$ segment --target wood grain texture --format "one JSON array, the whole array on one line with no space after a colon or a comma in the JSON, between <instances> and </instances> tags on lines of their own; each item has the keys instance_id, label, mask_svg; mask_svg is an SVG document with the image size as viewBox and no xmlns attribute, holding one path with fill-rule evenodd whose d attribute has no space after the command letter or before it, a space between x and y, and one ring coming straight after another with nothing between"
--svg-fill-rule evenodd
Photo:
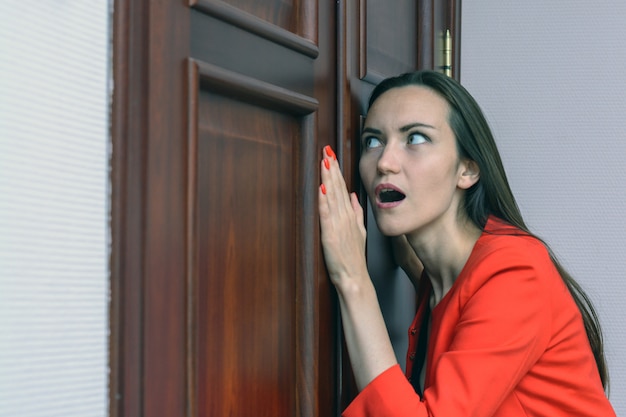
<instances>
[{"instance_id":1,"label":"wood grain texture","mask_svg":"<svg viewBox=\"0 0 626 417\"><path fill-rule=\"evenodd\" d=\"M144 224L142 220L145 201L143 190L145 182L147 109L145 99L147 86L145 75L148 71L148 60L144 52L147 42L147 11L145 2L116 1L113 22L113 77L117 88L113 89L111 123L112 146L111 169L111 240L110 268L111 272L110 339L110 356L109 413L111 417L143 416L143 340L143 278L144 274L143 249Z\"/></svg>"},{"instance_id":2,"label":"wood grain texture","mask_svg":"<svg viewBox=\"0 0 626 417\"><path fill-rule=\"evenodd\" d=\"M232 1L228 4L219 0L191 0L190 5L200 11L296 51L313 58L317 57L318 53L317 40L317 14L313 0L300 0L293 4L284 1L262 2L247 0Z\"/></svg>"},{"instance_id":3,"label":"wood grain texture","mask_svg":"<svg viewBox=\"0 0 626 417\"><path fill-rule=\"evenodd\" d=\"M312 263L304 259L311 247L311 221L303 222L303 214L311 211L298 203L306 193L301 188L304 169L311 168L298 157L312 152L310 144L314 127L310 114L317 108L317 100L204 63L190 60L189 102L190 114L188 217L189 277L188 305L190 325L188 335L191 415L265 415L269 416L314 415L316 392L316 365L315 274Z\"/></svg>"},{"instance_id":4,"label":"wood grain texture","mask_svg":"<svg viewBox=\"0 0 626 417\"><path fill-rule=\"evenodd\" d=\"M199 106L198 181L198 213L208 213L198 217L198 309L202 322L196 330L198 339L198 406L200 415L246 415L291 416L295 409L295 361L295 281L295 226L293 170L293 139L297 133L297 122L294 118L212 94L201 93ZM240 123L240 117L246 117L247 123Z\"/></svg>"}]
</instances>

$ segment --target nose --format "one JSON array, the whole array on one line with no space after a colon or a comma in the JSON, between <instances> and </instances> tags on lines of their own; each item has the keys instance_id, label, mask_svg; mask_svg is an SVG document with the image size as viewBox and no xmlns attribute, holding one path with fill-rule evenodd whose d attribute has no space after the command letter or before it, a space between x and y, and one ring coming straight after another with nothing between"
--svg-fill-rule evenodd
<instances>
[{"instance_id":1,"label":"nose","mask_svg":"<svg viewBox=\"0 0 626 417\"><path fill-rule=\"evenodd\" d=\"M377 169L380 174L398 173L400 169L400 155L398 147L399 145L395 143L391 142L386 144L383 148L381 152L377 161Z\"/></svg>"}]
</instances>

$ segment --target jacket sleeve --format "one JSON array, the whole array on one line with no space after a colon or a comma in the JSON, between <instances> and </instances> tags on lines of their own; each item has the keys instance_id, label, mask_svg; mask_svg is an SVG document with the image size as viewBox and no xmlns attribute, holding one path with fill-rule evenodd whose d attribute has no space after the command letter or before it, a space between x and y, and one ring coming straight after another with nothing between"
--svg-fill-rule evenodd
<instances>
[{"instance_id":1,"label":"jacket sleeve","mask_svg":"<svg viewBox=\"0 0 626 417\"><path fill-rule=\"evenodd\" d=\"M540 356L549 342L551 323L548 292L545 283L545 274L555 276L550 258L533 244L522 247L504 247L491 252L474 264L460 287L454 301L459 316L449 320L447 313L443 315L441 326L451 328L453 335L450 345L428 365L426 388L423 399L419 397L399 369L391 369L382 374L362 391L344 413L345 417L385 416L394 417L408 416L485 417L492 416Z\"/></svg>"},{"instance_id":2,"label":"jacket sleeve","mask_svg":"<svg viewBox=\"0 0 626 417\"><path fill-rule=\"evenodd\" d=\"M364 417L397 416L428 417L428 414L419 397L415 392L405 376L399 365L395 365L381 374L363 389L352 403L346 409L342 415L344 417Z\"/></svg>"}]
</instances>

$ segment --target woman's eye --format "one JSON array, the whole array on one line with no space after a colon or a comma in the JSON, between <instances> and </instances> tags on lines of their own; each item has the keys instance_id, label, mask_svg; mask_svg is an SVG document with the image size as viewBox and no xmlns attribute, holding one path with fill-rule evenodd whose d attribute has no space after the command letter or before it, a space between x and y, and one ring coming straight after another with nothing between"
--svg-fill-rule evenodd
<instances>
[{"instance_id":1,"label":"woman's eye","mask_svg":"<svg viewBox=\"0 0 626 417\"><path fill-rule=\"evenodd\" d=\"M413 133L408 136L408 143L411 144L420 144L428 141L427 137L420 133Z\"/></svg>"},{"instance_id":2,"label":"woman's eye","mask_svg":"<svg viewBox=\"0 0 626 417\"><path fill-rule=\"evenodd\" d=\"M364 148L367 149L374 148L378 147L382 145L381 141L378 138L369 136L371 137L366 137L364 140Z\"/></svg>"}]
</instances>

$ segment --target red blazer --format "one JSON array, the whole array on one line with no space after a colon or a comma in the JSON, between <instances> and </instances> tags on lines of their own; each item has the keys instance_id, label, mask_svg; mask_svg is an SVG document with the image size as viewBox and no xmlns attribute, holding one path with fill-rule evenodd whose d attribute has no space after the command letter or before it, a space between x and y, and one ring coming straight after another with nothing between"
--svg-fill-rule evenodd
<instances>
[{"instance_id":1,"label":"red blazer","mask_svg":"<svg viewBox=\"0 0 626 417\"><path fill-rule=\"evenodd\" d=\"M411 375L420 327L431 289L429 279L423 279L419 293L418 310L409 332L406 377L397 365L382 373L361 392L343 413L344 417L384 416L441 417L526 417L531 416L604 417L616 415L604 392L579 310L541 242L491 217L461 273L450 290L432 311L431 333L429 337L424 395L417 395L407 378Z\"/></svg>"}]
</instances>

